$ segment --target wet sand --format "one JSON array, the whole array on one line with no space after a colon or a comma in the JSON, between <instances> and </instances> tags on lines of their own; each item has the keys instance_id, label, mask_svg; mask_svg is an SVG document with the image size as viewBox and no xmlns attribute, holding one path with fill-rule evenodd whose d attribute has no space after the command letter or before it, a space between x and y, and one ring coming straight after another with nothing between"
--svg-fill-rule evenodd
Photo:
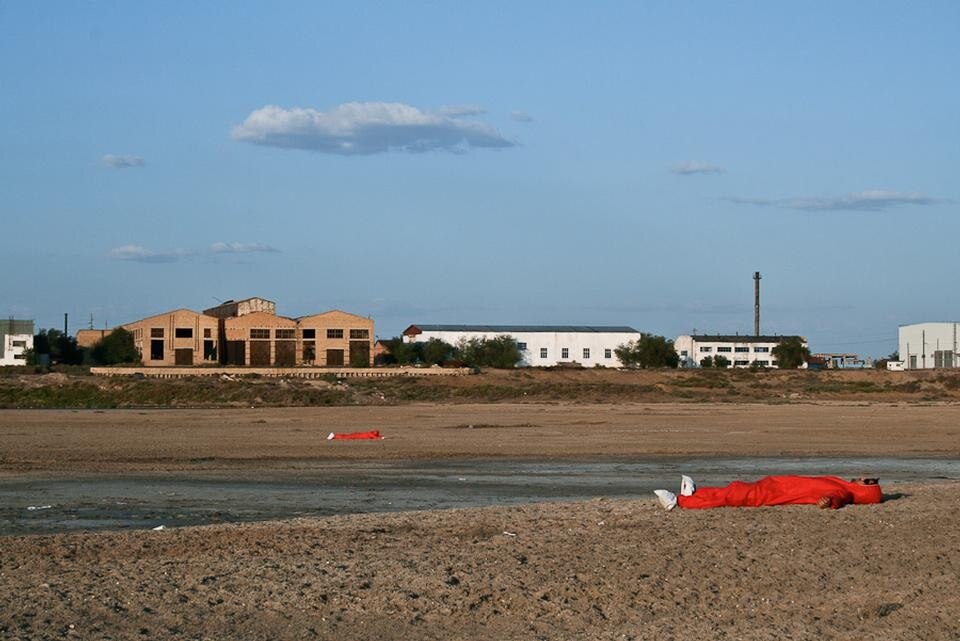
<instances>
[{"instance_id":1,"label":"wet sand","mask_svg":"<svg viewBox=\"0 0 960 641\"><path fill-rule=\"evenodd\" d=\"M339 639L954 639L960 638L960 600L955 588L960 566L955 524L960 523L960 482L886 482L886 503L824 512L808 506L665 513L651 497L348 516L140 531L0 537L0 638ZM718 456L958 457L960 408L953 405L838 404L806 405L553 405L421 406L295 410L68 412L0 412L0 470L8 481L48 474L179 474L201 465L228 477L298 473L305 465L419 459L477 459L545 461ZM326 442L322 437L331 430L381 429L389 438L375 443Z\"/></svg>"}]
</instances>

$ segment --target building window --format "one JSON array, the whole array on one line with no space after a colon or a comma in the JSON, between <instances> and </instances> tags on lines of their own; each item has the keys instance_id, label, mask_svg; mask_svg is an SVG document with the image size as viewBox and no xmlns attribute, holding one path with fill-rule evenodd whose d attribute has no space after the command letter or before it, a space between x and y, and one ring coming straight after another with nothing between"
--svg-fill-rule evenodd
<instances>
[{"instance_id":1,"label":"building window","mask_svg":"<svg viewBox=\"0 0 960 641\"><path fill-rule=\"evenodd\" d=\"M161 338L161 340L151 340L150 351L150 359L155 361L164 359L164 342Z\"/></svg>"},{"instance_id":2,"label":"building window","mask_svg":"<svg viewBox=\"0 0 960 641\"><path fill-rule=\"evenodd\" d=\"M204 328L203 333L204 338L211 338L212 336L212 330L209 328Z\"/></svg>"},{"instance_id":3,"label":"building window","mask_svg":"<svg viewBox=\"0 0 960 641\"><path fill-rule=\"evenodd\" d=\"M585 359L589 359L590 357L590 349L588 348L583 348L583 352L582 352L584 360Z\"/></svg>"},{"instance_id":4,"label":"building window","mask_svg":"<svg viewBox=\"0 0 960 641\"><path fill-rule=\"evenodd\" d=\"M26 359L26 355L21 353L19 354L14 354L13 356L14 360L24 360Z\"/></svg>"},{"instance_id":5,"label":"building window","mask_svg":"<svg viewBox=\"0 0 960 641\"><path fill-rule=\"evenodd\" d=\"M326 339L342 339L344 336L344 329L326 329Z\"/></svg>"},{"instance_id":6,"label":"building window","mask_svg":"<svg viewBox=\"0 0 960 641\"><path fill-rule=\"evenodd\" d=\"M179 327L175 329L175 338L193 338L193 329L188 327L187 328Z\"/></svg>"},{"instance_id":7,"label":"building window","mask_svg":"<svg viewBox=\"0 0 960 641\"><path fill-rule=\"evenodd\" d=\"M717 352L726 353L732 352L732 348L728 346L720 346L717 348Z\"/></svg>"},{"instance_id":8,"label":"building window","mask_svg":"<svg viewBox=\"0 0 960 641\"><path fill-rule=\"evenodd\" d=\"M771 363L771 365L775 367L778 366L778 361L776 360L772 360Z\"/></svg>"},{"instance_id":9,"label":"building window","mask_svg":"<svg viewBox=\"0 0 960 641\"><path fill-rule=\"evenodd\" d=\"M302 329L302 338L305 339L311 339L311 340L316 338L316 330L312 328L308 329Z\"/></svg>"},{"instance_id":10,"label":"building window","mask_svg":"<svg viewBox=\"0 0 960 641\"><path fill-rule=\"evenodd\" d=\"M738 353L746 353L749 351L749 347L743 346L745 347L735 347L734 351Z\"/></svg>"},{"instance_id":11,"label":"building window","mask_svg":"<svg viewBox=\"0 0 960 641\"><path fill-rule=\"evenodd\" d=\"M565 359L569 358L569 349L565 347L561 349L561 359Z\"/></svg>"},{"instance_id":12,"label":"building window","mask_svg":"<svg viewBox=\"0 0 960 641\"><path fill-rule=\"evenodd\" d=\"M607 347L604 351L604 358L608 359L612 358L612 350L608 348Z\"/></svg>"},{"instance_id":13,"label":"building window","mask_svg":"<svg viewBox=\"0 0 960 641\"><path fill-rule=\"evenodd\" d=\"M548 349L546 348L541 348L540 351L540 359L544 359L548 358Z\"/></svg>"},{"instance_id":14,"label":"building window","mask_svg":"<svg viewBox=\"0 0 960 641\"><path fill-rule=\"evenodd\" d=\"M250 339L270 339L270 329L250 329Z\"/></svg>"},{"instance_id":15,"label":"building window","mask_svg":"<svg viewBox=\"0 0 960 641\"><path fill-rule=\"evenodd\" d=\"M687 357L688 355L688 351L686 350L682 350L679 354L683 357Z\"/></svg>"},{"instance_id":16,"label":"building window","mask_svg":"<svg viewBox=\"0 0 960 641\"><path fill-rule=\"evenodd\" d=\"M275 339L295 339L295 330L291 328L286 328L284 329L275 329Z\"/></svg>"},{"instance_id":17,"label":"building window","mask_svg":"<svg viewBox=\"0 0 960 641\"><path fill-rule=\"evenodd\" d=\"M698 350L702 353L707 353L712 352L713 347L709 346L701 346Z\"/></svg>"},{"instance_id":18,"label":"building window","mask_svg":"<svg viewBox=\"0 0 960 641\"><path fill-rule=\"evenodd\" d=\"M151 338L164 338L164 328L151 328L150 333Z\"/></svg>"},{"instance_id":19,"label":"building window","mask_svg":"<svg viewBox=\"0 0 960 641\"><path fill-rule=\"evenodd\" d=\"M517 345L517 349L520 351L525 351L527 348L527 344L524 342L518 342Z\"/></svg>"},{"instance_id":20,"label":"building window","mask_svg":"<svg viewBox=\"0 0 960 641\"><path fill-rule=\"evenodd\" d=\"M16 340L12 341L12 347L17 348L25 348L26 346L26 341L24 340Z\"/></svg>"},{"instance_id":21,"label":"building window","mask_svg":"<svg viewBox=\"0 0 960 641\"><path fill-rule=\"evenodd\" d=\"M369 339L369 329L351 329L349 333L350 339Z\"/></svg>"},{"instance_id":22,"label":"building window","mask_svg":"<svg viewBox=\"0 0 960 641\"><path fill-rule=\"evenodd\" d=\"M749 364L747 360L735 360L733 365L739 367L743 366L747 366Z\"/></svg>"},{"instance_id":23,"label":"building window","mask_svg":"<svg viewBox=\"0 0 960 641\"><path fill-rule=\"evenodd\" d=\"M306 362L313 362L316 360L315 343L314 341L303 342L303 360Z\"/></svg>"},{"instance_id":24,"label":"building window","mask_svg":"<svg viewBox=\"0 0 960 641\"><path fill-rule=\"evenodd\" d=\"M769 347L754 347L754 352L757 353L767 353L771 350L770 349Z\"/></svg>"},{"instance_id":25,"label":"building window","mask_svg":"<svg viewBox=\"0 0 960 641\"><path fill-rule=\"evenodd\" d=\"M768 361L766 360L756 360L754 361L758 366L767 367L768 365Z\"/></svg>"}]
</instances>

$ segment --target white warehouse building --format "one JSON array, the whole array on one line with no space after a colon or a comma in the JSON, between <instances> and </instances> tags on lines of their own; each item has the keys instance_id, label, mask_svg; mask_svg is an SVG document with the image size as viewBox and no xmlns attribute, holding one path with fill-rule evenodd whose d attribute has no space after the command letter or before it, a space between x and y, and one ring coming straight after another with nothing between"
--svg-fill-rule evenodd
<instances>
[{"instance_id":1,"label":"white warehouse building","mask_svg":"<svg viewBox=\"0 0 960 641\"><path fill-rule=\"evenodd\" d=\"M517 342L521 356L519 367L543 367L574 363L587 367L603 366L610 367L623 367L615 352L616 348L641 337L641 332L629 327L569 326L503 325L466 325L418 324L412 325L403 332L404 341L410 343L438 339L455 346L461 341L476 338L492 338L503 335L509 336Z\"/></svg>"},{"instance_id":2,"label":"white warehouse building","mask_svg":"<svg viewBox=\"0 0 960 641\"><path fill-rule=\"evenodd\" d=\"M34 348L34 322L30 320L18 320L10 319L6 321L0 321L0 366L17 365L26 365L26 351Z\"/></svg>"},{"instance_id":3,"label":"white warehouse building","mask_svg":"<svg viewBox=\"0 0 960 641\"><path fill-rule=\"evenodd\" d=\"M742 367L749 367L754 363L760 367L778 368L778 362L772 353L774 348L787 338L798 338L804 346L808 347L807 341L803 337L795 336L777 336L719 335L681 335L674 340L674 347L679 357L679 366L690 368L700 367L700 362L709 357L713 359L720 355L729 360L727 368Z\"/></svg>"},{"instance_id":4,"label":"white warehouse building","mask_svg":"<svg viewBox=\"0 0 960 641\"><path fill-rule=\"evenodd\" d=\"M960 331L960 322L925 322L899 326L898 337L899 355L905 369L960 368L956 354L958 350L958 331Z\"/></svg>"}]
</instances>

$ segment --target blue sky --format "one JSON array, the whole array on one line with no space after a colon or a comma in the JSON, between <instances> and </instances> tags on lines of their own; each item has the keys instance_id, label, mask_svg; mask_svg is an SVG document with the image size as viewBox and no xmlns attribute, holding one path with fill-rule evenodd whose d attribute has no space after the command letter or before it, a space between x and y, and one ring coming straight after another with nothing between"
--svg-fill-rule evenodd
<instances>
[{"instance_id":1,"label":"blue sky","mask_svg":"<svg viewBox=\"0 0 960 641\"><path fill-rule=\"evenodd\" d=\"M336 308L373 317L380 337L395 336L411 323L569 324L625 325L660 334L753 332L753 271L762 272L762 332L803 334L814 351L850 351L873 357L894 351L897 324L960 318L952 295L960 229L960 113L959 3L608 2L592 8L583 3L0 2L0 204L5 230L0 241L0 312L56 328L69 312L72 328L112 326L178 307L201 310L221 299L261 296L277 301L279 314L297 316Z\"/></svg>"}]
</instances>

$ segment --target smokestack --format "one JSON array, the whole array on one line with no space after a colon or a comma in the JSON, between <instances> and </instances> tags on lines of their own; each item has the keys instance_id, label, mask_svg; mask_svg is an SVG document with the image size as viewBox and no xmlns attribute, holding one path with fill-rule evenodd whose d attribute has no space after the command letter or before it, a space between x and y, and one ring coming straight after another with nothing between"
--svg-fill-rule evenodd
<instances>
[{"instance_id":1,"label":"smokestack","mask_svg":"<svg viewBox=\"0 0 960 641\"><path fill-rule=\"evenodd\" d=\"M68 313L64 313L64 336L68 336Z\"/></svg>"},{"instance_id":2,"label":"smokestack","mask_svg":"<svg viewBox=\"0 0 960 641\"><path fill-rule=\"evenodd\" d=\"M760 336L760 284L761 276L759 271L754 273L755 289L755 311L754 326L755 336Z\"/></svg>"}]
</instances>

